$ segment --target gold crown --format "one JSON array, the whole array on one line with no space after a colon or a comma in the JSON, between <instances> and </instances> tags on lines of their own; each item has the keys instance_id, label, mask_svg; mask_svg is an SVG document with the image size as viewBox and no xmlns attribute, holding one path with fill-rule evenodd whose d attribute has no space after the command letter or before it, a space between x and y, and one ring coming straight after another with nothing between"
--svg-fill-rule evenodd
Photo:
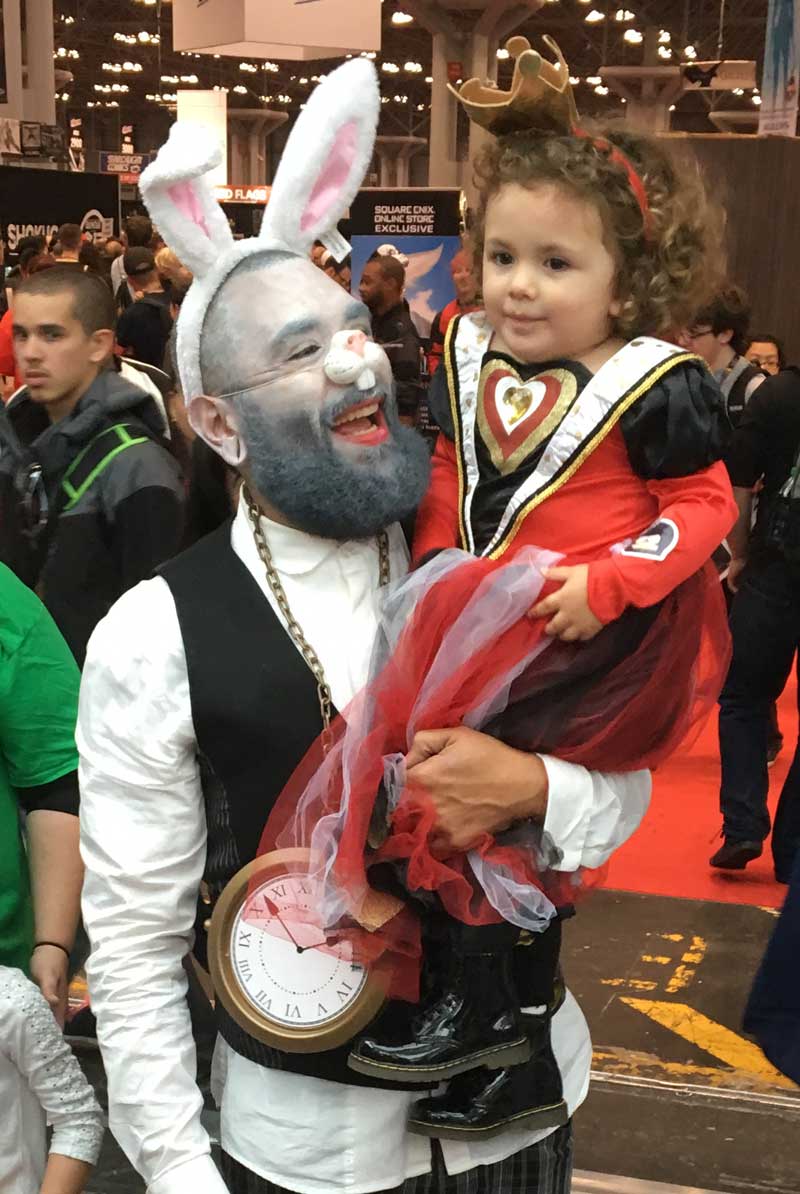
<instances>
[{"instance_id":1,"label":"gold crown","mask_svg":"<svg viewBox=\"0 0 800 1194\"><path fill-rule=\"evenodd\" d=\"M516 62L510 91L503 91L476 78L469 79L459 89L448 87L466 110L469 119L497 136L526 129L558 134L567 134L578 124L578 114L569 78L568 66L556 42L546 34L542 39L555 55L557 63L544 60L525 37L517 36L508 40L506 48Z\"/></svg>"}]
</instances>

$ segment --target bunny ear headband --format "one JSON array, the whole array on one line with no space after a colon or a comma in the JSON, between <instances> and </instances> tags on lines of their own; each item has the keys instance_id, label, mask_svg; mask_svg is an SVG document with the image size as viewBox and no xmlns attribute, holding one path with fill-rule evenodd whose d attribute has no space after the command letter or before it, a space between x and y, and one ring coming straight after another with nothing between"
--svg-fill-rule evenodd
<instances>
[{"instance_id":1,"label":"bunny ear headband","mask_svg":"<svg viewBox=\"0 0 800 1194\"><path fill-rule=\"evenodd\" d=\"M357 193L371 159L380 109L380 95L374 67L367 60L355 59L338 68L316 88L298 117L282 156L258 237L235 242L224 214L204 176L221 162L220 148L203 126L177 122L172 127L167 141L139 181L146 207L170 247L195 276L182 306L177 329L177 363L186 402L203 392L200 364L200 336L210 303L230 272L249 255L277 249L305 258L313 243L335 227Z\"/></svg>"}]
</instances>

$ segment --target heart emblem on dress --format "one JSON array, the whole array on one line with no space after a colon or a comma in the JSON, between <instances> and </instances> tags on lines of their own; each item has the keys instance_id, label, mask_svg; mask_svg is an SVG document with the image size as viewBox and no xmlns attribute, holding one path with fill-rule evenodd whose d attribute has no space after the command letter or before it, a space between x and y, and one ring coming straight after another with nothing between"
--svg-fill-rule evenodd
<instances>
[{"instance_id":1,"label":"heart emblem on dress","mask_svg":"<svg viewBox=\"0 0 800 1194\"><path fill-rule=\"evenodd\" d=\"M511 473L553 431L576 394L575 378L568 372L560 368L524 381L512 366L495 360L487 362L481 374L477 415L480 431L489 451L494 465L501 474Z\"/></svg>"}]
</instances>

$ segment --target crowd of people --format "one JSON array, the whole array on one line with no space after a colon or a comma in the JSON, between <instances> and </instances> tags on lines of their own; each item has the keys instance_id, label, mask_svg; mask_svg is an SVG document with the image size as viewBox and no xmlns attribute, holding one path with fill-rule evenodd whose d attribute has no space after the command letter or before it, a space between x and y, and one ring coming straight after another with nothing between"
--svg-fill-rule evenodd
<instances>
[{"instance_id":1,"label":"crowd of people","mask_svg":"<svg viewBox=\"0 0 800 1194\"><path fill-rule=\"evenodd\" d=\"M590 1049L586 1024L559 971L561 928L582 870L600 866L635 829L648 807L650 774L719 694L722 838L711 867L743 870L771 838L776 881L800 885L800 751L788 771L773 827L767 809L770 764L783 746L774 710L800 647L800 377L773 334L753 331L746 292L716 276L721 258L700 178L676 172L663 146L634 134L501 134L479 158L480 200L471 233L452 262L453 296L422 339L406 299L403 252L387 244L373 254L358 278L323 245L358 188L365 165L355 153L378 101L368 62L355 60L330 77L296 122L258 239L238 241L196 171L180 179L192 201L175 200L186 149L170 141L141 181L149 213L128 217L119 240L85 242L76 224L22 243L4 278L0 350L0 656L0 1100L19 1126L0 1147L0 1187L9 1194L81 1194L104 1131L99 1106L61 1036L82 911L92 950L86 968L108 1080L111 1130L155 1194L193 1186L205 1194L534 1191L567 1194L571 1169L571 1117L586 1094ZM300 801L303 825L324 823L310 783L293 793L291 775L317 742L330 776L344 754L330 875L352 892L337 866L392 865L387 891L404 909L424 887L416 952L425 994L410 1025L394 1004L359 1040L321 1054L281 1052L250 1035L220 1005L216 1081L224 1112L220 1179L201 1122L184 969L189 952L202 953L207 906L260 850L268 810ZM798 1081L797 1004L784 990L798 900L794 887L748 1009L748 1023L775 1062ZM426 792L428 821L399 801L391 834L373 847L375 790L392 775L389 758ZM347 125L339 150L354 155L321 191L311 143ZM450 695L437 704L426 684L430 659L456 660L465 610L472 618L471 659L436 675ZM364 833L353 856L344 853L360 799ZM673 268L677 240L695 245L690 268ZM395 653L370 658L377 631ZM726 605L734 651L726 674Z\"/></svg>"}]
</instances>

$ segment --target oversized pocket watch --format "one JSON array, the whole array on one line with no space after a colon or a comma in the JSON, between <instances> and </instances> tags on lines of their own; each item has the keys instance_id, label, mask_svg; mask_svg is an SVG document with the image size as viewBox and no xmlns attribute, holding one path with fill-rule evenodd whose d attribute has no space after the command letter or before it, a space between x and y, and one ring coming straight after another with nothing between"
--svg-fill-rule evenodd
<instances>
[{"instance_id":1,"label":"oversized pocket watch","mask_svg":"<svg viewBox=\"0 0 800 1194\"><path fill-rule=\"evenodd\" d=\"M300 847L269 852L243 867L226 886L216 904L209 929L209 967L216 995L232 1018L249 1034L266 1045L288 1052L320 1052L341 1046L362 1031L378 1013L385 999L385 987L377 975L353 959L352 946L348 940L322 939L321 931L307 920L313 888L309 879L310 851Z\"/></svg>"}]
</instances>

